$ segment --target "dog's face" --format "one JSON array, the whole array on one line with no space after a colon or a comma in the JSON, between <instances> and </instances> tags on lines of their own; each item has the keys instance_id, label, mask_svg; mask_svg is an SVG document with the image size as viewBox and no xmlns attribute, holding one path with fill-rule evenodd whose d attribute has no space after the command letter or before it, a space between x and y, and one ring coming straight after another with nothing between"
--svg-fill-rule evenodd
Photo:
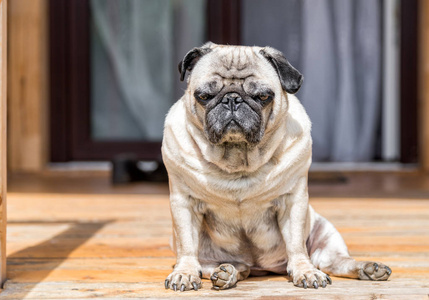
<instances>
[{"instance_id":1,"label":"dog's face","mask_svg":"<svg viewBox=\"0 0 429 300\"><path fill-rule=\"evenodd\" d=\"M186 99L188 107L212 144L222 144L227 142L254 145L258 144L263 137L266 130L268 121L274 117L282 107L287 109L287 97L285 92L292 93L297 92L302 82L302 75L290 65L281 53L275 49L269 48L234 46L223 46L209 43L200 48L193 48L179 65L182 81L187 71L192 71L189 78Z\"/></svg>"}]
</instances>

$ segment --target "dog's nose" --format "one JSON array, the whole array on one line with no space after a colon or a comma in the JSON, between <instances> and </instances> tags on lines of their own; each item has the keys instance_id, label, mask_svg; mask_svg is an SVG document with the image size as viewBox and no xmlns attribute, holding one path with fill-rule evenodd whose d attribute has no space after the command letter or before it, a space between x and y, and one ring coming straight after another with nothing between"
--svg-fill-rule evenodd
<instances>
[{"instance_id":1,"label":"dog's nose","mask_svg":"<svg viewBox=\"0 0 429 300\"><path fill-rule=\"evenodd\" d=\"M237 111L238 108L243 101L243 100L241 97L238 93L228 93L226 94L225 94L222 100L222 105L226 108L230 109L232 111Z\"/></svg>"}]
</instances>

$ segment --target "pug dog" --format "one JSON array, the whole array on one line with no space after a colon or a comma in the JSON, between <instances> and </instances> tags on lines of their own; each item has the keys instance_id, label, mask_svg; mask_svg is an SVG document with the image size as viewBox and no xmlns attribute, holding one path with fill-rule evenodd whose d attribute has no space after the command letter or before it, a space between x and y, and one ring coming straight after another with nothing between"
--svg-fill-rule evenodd
<instances>
[{"instance_id":1,"label":"pug dog","mask_svg":"<svg viewBox=\"0 0 429 300\"><path fill-rule=\"evenodd\" d=\"M183 291L201 289L201 278L211 279L214 289L227 289L251 275L261 276L270 273L287 275L296 287L311 288L325 287L332 282L330 275L368 280L387 280L392 272L389 267L379 262L357 261L350 256L343 239L331 223L314 211L309 202L307 182L312 153L311 123L302 105L294 95L302 85L303 77L286 59L281 52L270 47L227 46L209 43L188 52L179 66L181 80L189 73L186 90L182 98L173 105L166 117L162 147L163 159L169 175L170 203L173 226L172 248L178 257L173 271L165 281L165 288Z\"/></svg>"}]
</instances>

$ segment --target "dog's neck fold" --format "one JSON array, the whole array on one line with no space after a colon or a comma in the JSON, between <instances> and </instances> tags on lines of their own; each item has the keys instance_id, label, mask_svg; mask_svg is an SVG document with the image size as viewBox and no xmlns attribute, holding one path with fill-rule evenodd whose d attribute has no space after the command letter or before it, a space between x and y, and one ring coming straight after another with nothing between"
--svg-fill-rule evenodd
<instances>
[{"instance_id":1,"label":"dog's neck fold","mask_svg":"<svg viewBox=\"0 0 429 300\"><path fill-rule=\"evenodd\" d=\"M291 139L287 137L287 122L282 122L273 130L266 132L262 140L259 144L252 146L244 142L240 143L225 143L218 145L208 143L207 139L203 132L195 126L195 124L189 123L187 128L190 133L192 132L191 136L195 139L195 143L204 159L217 167L224 172L229 173L253 173L268 163L276 163L276 157L277 153L282 152L288 143L284 141Z\"/></svg>"}]
</instances>

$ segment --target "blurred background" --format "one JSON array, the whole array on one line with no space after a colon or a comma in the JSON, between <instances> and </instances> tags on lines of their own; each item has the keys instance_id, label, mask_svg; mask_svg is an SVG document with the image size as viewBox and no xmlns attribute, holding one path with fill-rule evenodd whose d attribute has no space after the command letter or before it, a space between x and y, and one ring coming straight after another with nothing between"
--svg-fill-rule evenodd
<instances>
[{"instance_id":1,"label":"blurred background","mask_svg":"<svg viewBox=\"0 0 429 300\"><path fill-rule=\"evenodd\" d=\"M176 66L189 49L207 42L262 46L269 45L282 51L290 62L304 74L304 84L298 95L313 122L313 171L346 170L382 170L425 169L424 132L429 130L420 111L424 110L423 87L419 78L421 61L419 26L419 1L381 0L342 1L258 0L109 0L15 0L9 2L8 101L8 160L10 173L38 173L50 170L88 170L109 172L112 168L111 161L124 156L138 162L138 168L153 171L162 163L160 150L164 117L171 106L183 93L186 85L180 81Z\"/></svg>"}]
</instances>

